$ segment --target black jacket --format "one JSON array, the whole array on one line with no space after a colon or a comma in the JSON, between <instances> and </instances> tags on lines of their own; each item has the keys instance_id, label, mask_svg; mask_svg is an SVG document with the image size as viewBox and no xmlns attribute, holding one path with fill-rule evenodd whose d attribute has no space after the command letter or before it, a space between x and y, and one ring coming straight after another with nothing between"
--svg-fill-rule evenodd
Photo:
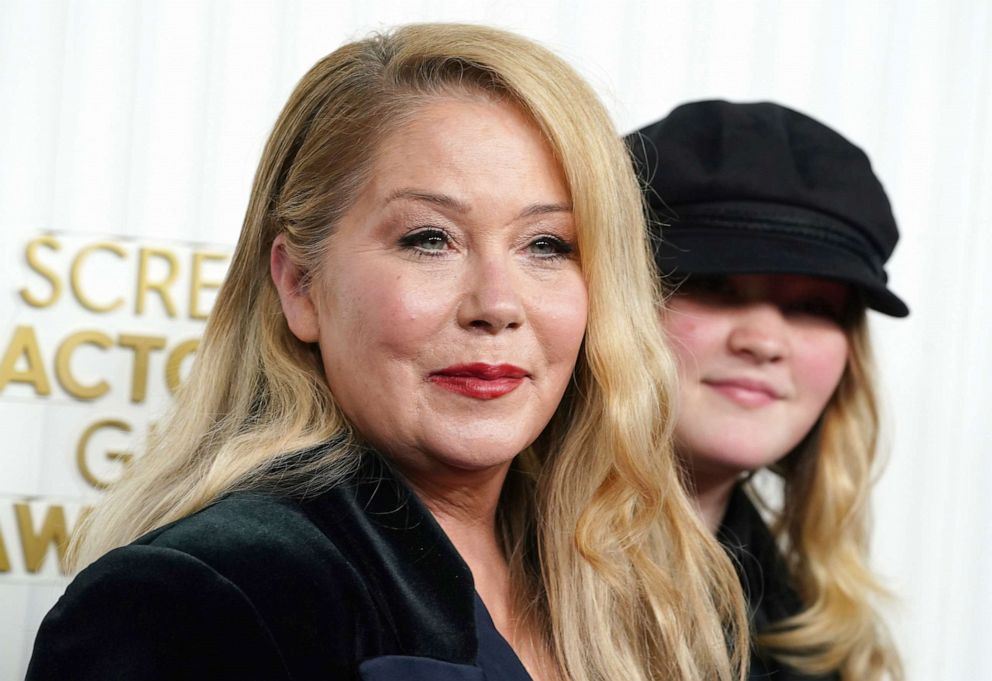
<instances>
[{"instance_id":1,"label":"black jacket","mask_svg":"<svg viewBox=\"0 0 992 681\"><path fill-rule=\"evenodd\" d=\"M476 598L471 573L430 513L375 455L368 454L358 475L310 500L260 493L234 493L201 511L110 552L78 575L41 625L27 675L29 680L194 679L234 680L259 679L387 679L481 681L486 677L477 665Z\"/></svg>"},{"instance_id":2,"label":"black jacket","mask_svg":"<svg viewBox=\"0 0 992 681\"><path fill-rule=\"evenodd\" d=\"M717 536L735 564L748 601L752 630L757 633L765 631L775 623L800 612L804 606L791 585L791 579L773 536L744 490L738 485L733 492ZM839 681L839 675L810 676L785 667L760 650L752 649L752 660L749 676L749 681Z\"/></svg>"}]
</instances>

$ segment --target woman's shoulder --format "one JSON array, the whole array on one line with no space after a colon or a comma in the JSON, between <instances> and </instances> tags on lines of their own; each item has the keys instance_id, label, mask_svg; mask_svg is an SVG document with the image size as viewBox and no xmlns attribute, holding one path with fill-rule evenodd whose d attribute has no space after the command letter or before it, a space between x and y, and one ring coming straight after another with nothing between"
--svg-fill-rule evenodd
<instances>
[{"instance_id":1,"label":"woman's shoulder","mask_svg":"<svg viewBox=\"0 0 992 681\"><path fill-rule=\"evenodd\" d=\"M128 545L111 551L79 574L42 624L32 660L30 679L69 678L353 678L358 662L392 656L427 658L468 666L475 660L474 588L470 572L430 514L405 485L386 468L368 465L358 474L312 495L296 496L260 491L232 493L194 514L150 532ZM208 664L242 650L243 657L228 675ZM142 673L118 674L112 670L132 664Z\"/></svg>"},{"instance_id":2,"label":"woman's shoulder","mask_svg":"<svg viewBox=\"0 0 992 681\"><path fill-rule=\"evenodd\" d=\"M363 632L382 630L368 587L332 539L317 528L296 500L256 494L232 494L195 514L147 534L131 544L112 550L79 573L41 625L28 675L29 679L68 678L309 678L340 666L343 674L359 649L376 649L380 641L365 641Z\"/></svg>"},{"instance_id":3,"label":"woman's shoulder","mask_svg":"<svg viewBox=\"0 0 992 681\"><path fill-rule=\"evenodd\" d=\"M251 492L239 492L230 494L196 513L157 529L137 539L131 546L176 551L187 555L229 575L270 574L282 567L304 568L311 563L319 563L323 570L344 564L348 562L337 545L337 536L322 531L300 501L292 498Z\"/></svg>"}]
</instances>

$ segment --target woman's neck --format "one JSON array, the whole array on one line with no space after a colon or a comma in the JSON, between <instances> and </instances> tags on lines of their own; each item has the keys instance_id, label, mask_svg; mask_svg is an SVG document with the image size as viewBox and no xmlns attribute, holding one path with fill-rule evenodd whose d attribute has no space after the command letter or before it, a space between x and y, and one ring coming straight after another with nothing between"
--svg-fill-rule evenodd
<instances>
[{"instance_id":1,"label":"woman's neck","mask_svg":"<svg viewBox=\"0 0 992 681\"><path fill-rule=\"evenodd\" d=\"M504 637L535 681L553 681L562 678L553 657L541 644L542 638L522 619L514 604L509 566L497 533L496 516L499 499L509 466L499 470L472 473L453 477L433 475L426 479L408 479L412 487L441 527L472 572L475 588L500 634Z\"/></svg>"},{"instance_id":2,"label":"woman's neck","mask_svg":"<svg viewBox=\"0 0 992 681\"><path fill-rule=\"evenodd\" d=\"M428 475L407 474L407 479L418 496L434 517L472 572L476 588L496 622L500 615L509 615L509 575L507 563L496 532L496 513L501 492L509 466L479 471L433 471Z\"/></svg>"}]
</instances>

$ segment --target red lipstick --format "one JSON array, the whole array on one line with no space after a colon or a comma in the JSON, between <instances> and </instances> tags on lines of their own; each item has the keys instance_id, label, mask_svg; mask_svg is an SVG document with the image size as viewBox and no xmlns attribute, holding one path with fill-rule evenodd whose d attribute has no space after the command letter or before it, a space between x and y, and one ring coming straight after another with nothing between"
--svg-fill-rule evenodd
<instances>
[{"instance_id":1,"label":"red lipstick","mask_svg":"<svg viewBox=\"0 0 992 681\"><path fill-rule=\"evenodd\" d=\"M450 366L430 374L428 380L441 388L475 399L486 400L498 398L515 390L529 375L524 369L510 364L493 365L482 363L471 363Z\"/></svg>"}]
</instances>

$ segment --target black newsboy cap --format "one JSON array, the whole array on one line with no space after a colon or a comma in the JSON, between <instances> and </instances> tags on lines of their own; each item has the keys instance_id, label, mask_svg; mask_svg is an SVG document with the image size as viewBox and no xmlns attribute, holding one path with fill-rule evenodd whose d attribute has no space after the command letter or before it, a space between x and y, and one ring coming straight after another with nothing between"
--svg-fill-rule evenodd
<instances>
[{"instance_id":1,"label":"black newsboy cap","mask_svg":"<svg viewBox=\"0 0 992 681\"><path fill-rule=\"evenodd\" d=\"M687 103L676 108L667 117L626 136L655 218L653 231L665 224L663 235L655 250L658 267L664 273L703 274L775 273L801 274L845 281L860 289L867 306L889 315L902 318L910 313L904 302L888 289L884 265L898 241L898 231L888 198L865 153L841 135L808 116L774 103L733 103L718 100Z\"/></svg>"}]
</instances>

